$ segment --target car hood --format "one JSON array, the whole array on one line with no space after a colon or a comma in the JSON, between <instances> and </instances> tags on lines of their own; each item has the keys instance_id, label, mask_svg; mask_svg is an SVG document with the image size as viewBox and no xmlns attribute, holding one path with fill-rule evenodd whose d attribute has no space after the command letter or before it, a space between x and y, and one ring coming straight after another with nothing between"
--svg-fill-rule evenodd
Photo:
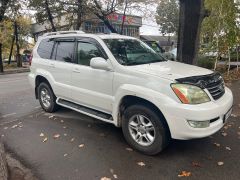
<instances>
[{"instance_id":1,"label":"car hood","mask_svg":"<svg viewBox=\"0 0 240 180\"><path fill-rule=\"evenodd\" d=\"M203 68L195 66L177 62L171 61L165 61L163 62L147 64L132 66L128 66L129 69L140 72L142 73L160 77L163 78L171 80L174 80L180 78L195 76L199 76L204 75L211 74L214 72L213 71Z\"/></svg>"}]
</instances>

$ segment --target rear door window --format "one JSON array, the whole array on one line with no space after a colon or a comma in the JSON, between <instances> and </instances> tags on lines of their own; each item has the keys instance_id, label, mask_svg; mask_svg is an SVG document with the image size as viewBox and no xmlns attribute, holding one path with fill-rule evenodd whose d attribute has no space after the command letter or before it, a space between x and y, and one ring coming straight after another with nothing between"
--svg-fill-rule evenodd
<instances>
[{"instance_id":1,"label":"rear door window","mask_svg":"<svg viewBox=\"0 0 240 180\"><path fill-rule=\"evenodd\" d=\"M39 47L38 47L37 51L40 57L46 59L50 59L51 57L51 55L54 43L54 40L52 40L48 38L47 39L43 39L40 43Z\"/></svg>"},{"instance_id":2,"label":"rear door window","mask_svg":"<svg viewBox=\"0 0 240 180\"><path fill-rule=\"evenodd\" d=\"M64 62L68 62L72 63L74 60L74 48L75 42L73 41L56 41L55 45L55 49L53 54L55 55L55 60Z\"/></svg>"}]
</instances>

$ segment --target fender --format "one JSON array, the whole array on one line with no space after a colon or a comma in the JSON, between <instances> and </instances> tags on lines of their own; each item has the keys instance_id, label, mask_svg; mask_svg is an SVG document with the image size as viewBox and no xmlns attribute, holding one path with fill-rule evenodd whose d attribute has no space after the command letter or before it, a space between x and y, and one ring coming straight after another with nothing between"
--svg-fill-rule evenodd
<instances>
[{"instance_id":1,"label":"fender","mask_svg":"<svg viewBox=\"0 0 240 180\"><path fill-rule=\"evenodd\" d=\"M113 105L113 111L112 115L114 120L114 124L119 127L121 126L121 121L118 117L120 108L120 103L121 105L122 99L126 96L135 96L141 98L150 102L156 106L163 114L164 115L166 107L164 106L167 104L172 102L174 100L165 95L160 92L144 87L130 84L125 84L121 86L120 86L117 91L115 95L115 97Z\"/></svg>"},{"instance_id":2,"label":"fender","mask_svg":"<svg viewBox=\"0 0 240 180\"><path fill-rule=\"evenodd\" d=\"M54 89L55 85L55 82L54 77L51 75L52 74L47 71L43 69L37 69L35 73L37 75L34 77L40 76L45 77L43 78L48 79L46 80L50 83L53 90L54 92L55 87Z\"/></svg>"}]
</instances>

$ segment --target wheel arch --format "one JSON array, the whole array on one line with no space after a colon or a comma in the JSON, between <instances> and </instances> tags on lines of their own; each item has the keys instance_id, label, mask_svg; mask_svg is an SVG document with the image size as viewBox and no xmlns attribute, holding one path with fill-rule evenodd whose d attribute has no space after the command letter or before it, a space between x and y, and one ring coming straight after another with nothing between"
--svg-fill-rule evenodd
<instances>
[{"instance_id":1,"label":"wheel arch","mask_svg":"<svg viewBox=\"0 0 240 180\"><path fill-rule=\"evenodd\" d=\"M36 99L40 98L38 96L38 88L41 83L44 82L49 85L49 86L53 93L53 90L48 80L47 81L47 77L46 79L45 77L41 75L37 75L35 79L35 95Z\"/></svg>"},{"instance_id":2,"label":"wheel arch","mask_svg":"<svg viewBox=\"0 0 240 180\"><path fill-rule=\"evenodd\" d=\"M159 116L163 124L167 129L167 131L170 137L171 137L171 135L170 131L169 126L165 117L162 112L155 104L148 100L144 98L132 95L126 95L121 98L118 108L118 116L117 120L118 122L118 126L122 126L122 117L125 109L130 106L136 104L140 104L145 106L149 108L154 110Z\"/></svg>"}]
</instances>

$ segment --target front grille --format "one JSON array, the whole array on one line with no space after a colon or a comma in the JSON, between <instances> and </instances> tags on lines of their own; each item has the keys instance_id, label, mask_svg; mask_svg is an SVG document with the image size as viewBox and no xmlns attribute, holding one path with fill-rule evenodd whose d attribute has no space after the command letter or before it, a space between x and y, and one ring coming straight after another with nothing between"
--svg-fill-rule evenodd
<instances>
[{"instance_id":1,"label":"front grille","mask_svg":"<svg viewBox=\"0 0 240 180\"><path fill-rule=\"evenodd\" d=\"M205 88L207 89L215 101L216 100L217 100L223 96L225 92L224 82L221 76L217 74L209 78L206 82Z\"/></svg>"}]
</instances>

